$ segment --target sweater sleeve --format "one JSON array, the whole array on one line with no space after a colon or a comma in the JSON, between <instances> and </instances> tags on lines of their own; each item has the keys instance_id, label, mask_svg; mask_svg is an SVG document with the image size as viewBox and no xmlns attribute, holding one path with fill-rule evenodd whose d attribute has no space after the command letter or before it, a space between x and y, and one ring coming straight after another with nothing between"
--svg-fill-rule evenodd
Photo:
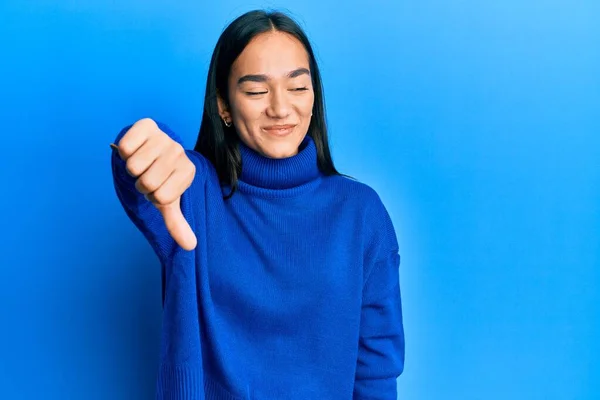
<instances>
[{"instance_id":1,"label":"sweater sleeve","mask_svg":"<svg viewBox=\"0 0 600 400\"><path fill-rule=\"evenodd\" d=\"M404 366L405 345L399 276L400 257L392 224L386 211L382 209L378 216L379 220L384 222L383 227L375 237L373 249L368 256L366 275L363 291L358 355L353 400L396 400L397 396L396 378L403 372Z\"/></svg>"},{"instance_id":2,"label":"sweater sleeve","mask_svg":"<svg viewBox=\"0 0 600 400\"><path fill-rule=\"evenodd\" d=\"M113 150L111 156L111 163L114 187L118 198L128 217L141 232L148 241L163 265L166 259L176 244L174 240L169 234L161 214L158 209L141 194L135 187L136 179L127 173L125 161L120 158L118 151ZM196 178L205 176L205 159L197 152L190 150L184 150L196 168ZM172 139L183 145L181 138L164 123L155 121L160 129ZM130 124L122 129L118 134L114 142L118 144L121 139L134 124Z\"/></svg>"}]
</instances>

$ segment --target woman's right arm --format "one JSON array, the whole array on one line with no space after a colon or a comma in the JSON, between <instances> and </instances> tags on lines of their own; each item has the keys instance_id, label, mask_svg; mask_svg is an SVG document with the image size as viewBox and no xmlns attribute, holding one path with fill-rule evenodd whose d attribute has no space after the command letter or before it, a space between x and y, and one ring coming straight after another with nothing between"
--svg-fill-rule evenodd
<instances>
[{"instance_id":1,"label":"woman's right arm","mask_svg":"<svg viewBox=\"0 0 600 400\"><path fill-rule=\"evenodd\" d=\"M184 149L180 138L164 124L145 118L122 129L116 137L111 159L114 186L119 200L129 218L144 235L162 261L170 254L174 246L178 245L187 250L192 250L196 245L196 238L191 228L181 212L180 203L181 196L190 186L197 175L204 176L206 166L203 157L198 157L195 152Z\"/></svg>"}]
</instances>

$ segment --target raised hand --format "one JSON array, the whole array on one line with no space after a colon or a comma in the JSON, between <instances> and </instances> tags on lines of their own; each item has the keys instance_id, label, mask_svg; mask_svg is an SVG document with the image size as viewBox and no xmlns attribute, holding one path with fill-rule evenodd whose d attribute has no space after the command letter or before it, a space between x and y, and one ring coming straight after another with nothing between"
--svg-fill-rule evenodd
<instances>
[{"instance_id":1,"label":"raised hand","mask_svg":"<svg viewBox=\"0 0 600 400\"><path fill-rule=\"evenodd\" d=\"M190 187L196 172L195 166L187 156L183 147L160 130L156 122L149 118L145 118L138 121L126 132L117 145L111 144L112 148L118 151L120 157L125 161L127 172L136 179L135 188L147 198L162 214L168 231L175 241L184 249L191 250L196 247L197 241L195 234L181 212L180 203L182 194Z\"/></svg>"}]
</instances>

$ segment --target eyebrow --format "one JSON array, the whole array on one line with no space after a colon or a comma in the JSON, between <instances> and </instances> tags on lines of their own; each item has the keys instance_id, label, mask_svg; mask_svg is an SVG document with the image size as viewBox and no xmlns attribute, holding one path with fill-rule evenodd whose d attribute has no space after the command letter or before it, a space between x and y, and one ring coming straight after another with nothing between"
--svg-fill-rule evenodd
<instances>
[{"instance_id":1,"label":"eyebrow","mask_svg":"<svg viewBox=\"0 0 600 400\"><path fill-rule=\"evenodd\" d=\"M261 74L251 74L240 77L238 81L238 86L245 82L266 82L271 78L267 75ZM299 68L292 71L287 74L287 78L294 78L299 76L305 74L310 76L310 71L306 68Z\"/></svg>"}]
</instances>

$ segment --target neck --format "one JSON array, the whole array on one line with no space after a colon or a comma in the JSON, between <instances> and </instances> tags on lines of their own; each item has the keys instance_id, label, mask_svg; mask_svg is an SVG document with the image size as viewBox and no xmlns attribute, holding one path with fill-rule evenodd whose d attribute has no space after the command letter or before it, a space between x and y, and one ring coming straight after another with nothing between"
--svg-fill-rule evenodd
<instances>
[{"instance_id":1,"label":"neck","mask_svg":"<svg viewBox=\"0 0 600 400\"><path fill-rule=\"evenodd\" d=\"M240 180L250 185L268 189L287 189L302 185L319 177L320 173L317 163L317 154L315 144L312 138L307 134L300 145L297 154L289 157L276 159L267 157L249 147L240 140L239 145L242 161L242 172Z\"/></svg>"}]
</instances>

